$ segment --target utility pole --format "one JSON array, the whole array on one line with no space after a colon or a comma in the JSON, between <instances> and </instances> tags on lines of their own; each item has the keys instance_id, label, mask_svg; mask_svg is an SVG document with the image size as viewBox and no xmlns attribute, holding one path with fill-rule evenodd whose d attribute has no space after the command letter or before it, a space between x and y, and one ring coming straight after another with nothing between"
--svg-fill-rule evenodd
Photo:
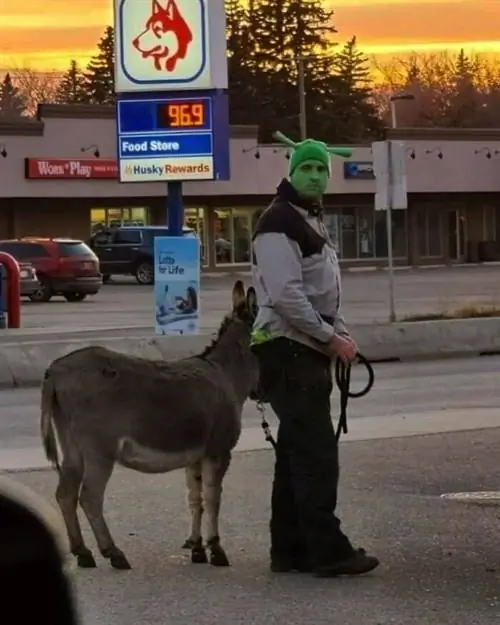
<instances>
[{"instance_id":1,"label":"utility pole","mask_svg":"<svg viewBox=\"0 0 500 625\"><path fill-rule=\"evenodd\" d=\"M305 75L304 62L305 58L301 56L297 57L298 69L298 78L299 100L299 110L300 132L301 141L307 138L307 127L306 104Z\"/></svg>"}]
</instances>

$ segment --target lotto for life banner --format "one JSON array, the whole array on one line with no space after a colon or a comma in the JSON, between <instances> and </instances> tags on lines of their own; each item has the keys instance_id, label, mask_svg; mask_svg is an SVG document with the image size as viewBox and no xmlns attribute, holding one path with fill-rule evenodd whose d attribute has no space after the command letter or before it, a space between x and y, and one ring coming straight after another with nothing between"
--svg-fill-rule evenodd
<instances>
[{"instance_id":1,"label":"lotto for life banner","mask_svg":"<svg viewBox=\"0 0 500 625\"><path fill-rule=\"evenodd\" d=\"M155 238L154 252L155 258L155 303L156 333L163 335L178 335L197 334L199 330L200 257L200 243L198 236L164 237Z\"/></svg>"}]
</instances>

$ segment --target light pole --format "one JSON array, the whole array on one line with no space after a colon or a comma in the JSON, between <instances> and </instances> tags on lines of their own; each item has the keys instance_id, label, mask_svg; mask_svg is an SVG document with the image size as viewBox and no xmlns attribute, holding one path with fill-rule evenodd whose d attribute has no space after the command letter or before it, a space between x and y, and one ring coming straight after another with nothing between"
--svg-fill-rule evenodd
<instances>
[{"instance_id":1,"label":"light pole","mask_svg":"<svg viewBox=\"0 0 500 625\"><path fill-rule=\"evenodd\" d=\"M307 128L306 105L305 78L304 62L307 57L297 56L298 70L298 78L299 100L299 113L300 135L300 139L305 140L307 136Z\"/></svg>"},{"instance_id":2,"label":"light pole","mask_svg":"<svg viewBox=\"0 0 500 625\"><path fill-rule=\"evenodd\" d=\"M299 55L295 57L297 63L298 75L299 114L300 139L304 141L307 137L307 124L306 101L305 76L305 61L309 60L324 59L326 56L318 55Z\"/></svg>"}]
</instances>

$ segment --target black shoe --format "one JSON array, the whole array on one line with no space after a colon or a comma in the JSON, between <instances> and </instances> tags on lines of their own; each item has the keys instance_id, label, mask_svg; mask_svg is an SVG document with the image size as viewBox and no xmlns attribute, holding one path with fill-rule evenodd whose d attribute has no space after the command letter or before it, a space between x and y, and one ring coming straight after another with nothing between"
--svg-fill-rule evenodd
<instances>
[{"instance_id":1,"label":"black shoe","mask_svg":"<svg viewBox=\"0 0 500 625\"><path fill-rule=\"evenodd\" d=\"M286 573L294 571L302 573L309 573L313 571L312 567L306 558L282 558L274 557L271 559L270 570L274 573Z\"/></svg>"},{"instance_id":2,"label":"black shoe","mask_svg":"<svg viewBox=\"0 0 500 625\"><path fill-rule=\"evenodd\" d=\"M345 559L337 561L327 564L323 564L314 568L314 574L318 577L334 577L344 575L359 575L367 573L378 567L380 563L376 557L367 555L364 549L357 549L351 556Z\"/></svg>"}]
</instances>

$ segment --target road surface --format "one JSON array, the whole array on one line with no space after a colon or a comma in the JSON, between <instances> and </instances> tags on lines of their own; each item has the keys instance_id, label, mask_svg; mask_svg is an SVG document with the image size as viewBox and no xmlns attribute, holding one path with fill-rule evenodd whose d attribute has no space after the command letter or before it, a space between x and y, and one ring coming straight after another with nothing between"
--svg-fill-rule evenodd
<instances>
[{"instance_id":1,"label":"road surface","mask_svg":"<svg viewBox=\"0 0 500 625\"><path fill-rule=\"evenodd\" d=\"M98 569L71 572L83 625L258 625L331 625L496 625L500 620L500 585L499 510L443 500L439 495L453 491L498 490L500 482L500 387L498 380L500 357L433 362L375 365L376 383L369 396L350 402L351 429L341 446L341 484L339 512L344 526L355 544L361 544L380 557L382 564L372 575L360 579L320 580L302 574L273 575L268 572L268 520L273 454L260 437L260 451L236 453L225 483L221 516L221 536L233 566L227 570L191 564L180 547L186 536L188 524L182 471L154 477L118 469L114 472L107 493L105 513L118 545L123 548L134 568L128 572L113 571L98 554L87 524L83 522L86 540L97 556ZM38 390L0 391L0 459L38 446ZM12 475L54 503L55 472L21 470ZM249 404L244 415L244 435L258 425L256 410ZM420 431L435 432L465 429L469 431L410 436ZM339 397L334 395L334 416ZM361 383L356 374L353 384Z\"/></svg>"},{"instance_id":2,"label":"road surface","mask_svg":"<svg viewBox=\"0 0 500 625\"><path fill-rule=\"evenodd\" d=\"M332 625L497 625L500 621L500 550L498 545L499 511L497 507L480 507L441 500L441 492L498 487L498 459L500 455L500 428L473 432L348 443L341 449L341 481L339 515L351 539L379 556L383 564L365 578L326 580L299 574L272 575L268 570L268 519L273 456L271 450L236 454L225 481L221 515L221 538L233 565L227 569L191 564L181 546L188 529L183 474L179 472L163 476L145 476L117 469L107 491L105 511L113 535L132 563L131 571L114 571L96 552L94 541L83 522L87 541L97 557L98 569L71 572L83 625ZM52 501L56 478L52 471L16 473L15 478Z\"/></svg>"},{"instance_id":3,"label":"road surface","mask_svg":"<svg viewBox=\"0 0 500 625\"><path fill-rule=\"evenodd\" d=\"M131 279L117 277L114 282L103 286L99 294L80 303L68 303L62 298L55 298L47 304L22 303L22 328L80 328L84 327L113 328L140 326L154 328L154 304L152 287L139 286ZM395 271L395 287L396 311L398 318L423 313L452 311L468 305L500 306L500 266L474 266L470 267L420 269ZM386 271L365 271L352 273L344 271L343 312L349 323L367 323L387 321L389 316L388 301L388 280ZM224 314L228 312L231 300L230 291L236 277L242 277L248 286L252 283L248 274L240 276L205 277L202 281L201 306L201 330L212 331L217 328Z\"/></svg>"},{"instance_id":4,"label":"road surface","mask_svg":"<svg viewBox=\"0 0 500 625\"><path fill-rule=\"evenodd\" d=\"M351 423L350 433L345 440L358 439L375 436L378 428L382 428L388 436L403 433L453 430L457 425L479 427L498 423L500 427L500 386L499 382L500 356L442 360L433 362L374 364L375 383L371 392L363 398L350 400L348 412ZM39 389L7 390L0 392L0 468L10 467L9 459L17 457L27 458L28 466L38 466L38 460L29 465L30 454L38 453L35 458L39 458ZM248 402L244 410L243 427L252 433L251 439L245 439L245 449L262 447L263 436L260 430L260 417L253 402ZM354 367L351 384L354 391L359 390L364 383L365 377L363 367ZM338 415L339 398L336 389L332 396L332 415L335 421ZM277 421L269 408L270 423L274 426ZM22 466L21 460L15 466Z\"/></svg>"}]
</instances>

